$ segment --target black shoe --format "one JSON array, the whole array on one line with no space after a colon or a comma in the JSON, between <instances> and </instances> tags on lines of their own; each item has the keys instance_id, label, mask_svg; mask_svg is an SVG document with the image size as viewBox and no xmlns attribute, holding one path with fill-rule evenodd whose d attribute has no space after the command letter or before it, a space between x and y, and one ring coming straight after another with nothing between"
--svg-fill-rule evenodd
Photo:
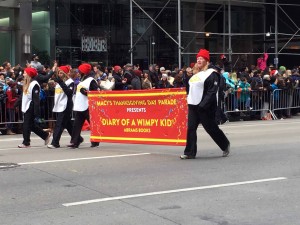
<instances>
[{"instance_id":1,"label":"black shoe","mask_svg":"<svg viewBox=\"0 0 300 225\"><path fill-rule=\"evenodd\" d=\"M84 142L84 138L82 138L79 142L79 144L83 143Z\"/></svg>"},{"instance_id":2,"label":"black shoe","mask_svg":"<svg viewBox=\"0 0 300 225\"><path fill-rule=\"evenodd\" d=\"M100 146L99 145L99 143L97 142L92 142L90 147L92 148Z\"/></svg>"},{"instance_id":3,"label":"black shoe","mask_svg":"<svg viewBox=\"0 0 300 225\"><path fill-rule=\"evenodd\" d=\"M79 147L79 146L74 144L70 144L68 145L66 146L72 149L75 149Z\"/></svg>"},{"instance_id":4,"label":"black shoe","mask_svg":"<svg viewBox=\"0 0 300 225\"><path fill-rule=\"evenodd\" d=\"M223 152L223 157L227 157L230 153L230 145L229 143L227 147Z\"/></svg>"},{"instance_id":5,"label":"black shoe","mask_svg":"<svg viewBox=\"0 0 300 225\"><path fill-rule=\"evenodd\" d=\"M181 154L180 159L195 159L195 156L183 155L182 156Z\"/></svg>"}]
</instances>

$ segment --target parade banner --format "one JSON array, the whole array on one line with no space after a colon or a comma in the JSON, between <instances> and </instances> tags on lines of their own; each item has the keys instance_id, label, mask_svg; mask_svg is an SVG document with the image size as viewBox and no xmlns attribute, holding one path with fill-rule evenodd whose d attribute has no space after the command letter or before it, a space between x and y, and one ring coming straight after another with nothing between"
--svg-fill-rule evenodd
<instances>
[{"instance_id":1,"label":"parade banner","mask_svg":"<svg viewBox=\"0 0 300 225\"><path fill-rule=\"evenodd\" d=\"M175 88L171 89L163 89L123 91L92 91L88 93L90 117L91 141L98 142L133 143L138 144L173 145L183 146L186 144L187 114L186 90L182 88Z\"/></svg>"}]
</instances>

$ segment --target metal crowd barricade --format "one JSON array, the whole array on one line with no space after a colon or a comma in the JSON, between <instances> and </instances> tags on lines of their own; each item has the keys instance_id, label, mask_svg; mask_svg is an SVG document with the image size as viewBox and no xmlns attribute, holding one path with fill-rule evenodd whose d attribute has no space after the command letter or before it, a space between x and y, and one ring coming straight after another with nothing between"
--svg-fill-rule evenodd
<instances>
[{"instance_id":1,"label":"metal crowd barricade","mask_svg":"<svg viewBox=\"0 0 300 225\"><path fill-rule=\"evenodd\" d=\"M270 108L271 96L271 92L269 91L264 91L248 90L246 91L232 91L228 93L225 96L225 112L229 113L238 112L239 112L261 111L263 113L271 113Z\"/></svg>"},{"instance_id":2,"label":"metal crowd barricade","mask_svg":"<svg viewBox=\"0 0 300 225\"><path fill-rule=\"evenodd\" d=\"M224 112L227 113L242 112L240 113L250 112L248 113L260 111L261 118L268 113L270 113L273 119L278 119L278 115L281 111L286 110L289 114L291 109L300 109L300 88L291 90L287 90L277 89L271 92L269 91L234 91L226 93L224 103ZM14 126L18 126L23 123L23 115L21 111L21 105L15 110L13 119L8 119L9 117L5 102L2 102L0 106L0 131L5 133L7 128L7 124L13 124ZM48 125L48 129L56 120L55 115L52 110L54 103L54 96L48 96L46 102L41 102L41 116Z\"/></svg>"},{"instance_id":3,"label":"metal crowd barricade","mask_svg":"<svg viewBox=\"0 0 300 225\"><path fill-rule=\"evenodd\" d=\"M19 127L22 125L23 121L23 114L21 110L21 105L19 105L15 108L13 112L9 111L6 106L5 102L2 102L0 106L0 132L4 134L6 134L7 128L9 128L9 126L13 126L13 130L19 130ZM50 124L56 121L55 114L52 110L54 105L54 96L48 96L45 102L40 102L41 115L40 115L44 122L42 125L43 128L48 128L52 125ZM14 114L11 117L10 114Z\"/></svg>"},{"instance_id":4,"label":"metal crowd barricade","mask_svg":"<svg viewBox=\"0 0 300 225\"><path fill-rule=\"evenodd\" d=\"M274 115L276 120L279 113L280 117L282 115L284 110L285 110L286 114L291 114L291 109L300 108L300 88L296 88L298 89L290 89L286 90L282 89L275 89L272 94L272 98L271 111Z\"/></svg>"}]
</instances>

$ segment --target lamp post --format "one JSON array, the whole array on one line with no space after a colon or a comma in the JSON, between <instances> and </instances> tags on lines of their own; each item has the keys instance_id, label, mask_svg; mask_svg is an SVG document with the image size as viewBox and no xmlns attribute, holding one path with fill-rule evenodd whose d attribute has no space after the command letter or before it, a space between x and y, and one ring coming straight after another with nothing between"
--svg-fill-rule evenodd
<instances>
[{"instance_id":1,"label":"lamp post","mask_svg":"<svg viewBox=\"0 0 300 225\"><path fill-rule=\"evenodd\" d=\"M156 43L155 42L154 37L152 37L152 43L151 41L152 51L152 64L154 64L155 60L154 48Z\"/></svg>"}]
</instances>

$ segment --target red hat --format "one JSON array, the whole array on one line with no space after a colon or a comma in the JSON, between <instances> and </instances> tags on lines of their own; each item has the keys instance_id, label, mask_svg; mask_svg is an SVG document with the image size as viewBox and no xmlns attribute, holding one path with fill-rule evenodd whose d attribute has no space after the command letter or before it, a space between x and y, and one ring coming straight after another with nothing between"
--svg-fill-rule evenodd
<instances>
[{"instance_id":1,"label":"red hat","mask_svg":"<svg viewBox=\"0 0 300 225\"><path fill-rule=\"evenodd\" d=\"M221 54L220 57L220 59L223 59L227 57L223 54Z\"/></svg>"},{"instance_id":2,"label":"red hat","mask_svg":"<svg viewBox=\"0 0 300 225\"><path fill-rule=\"evenodd\" d=\"M59 69L61 70L66 74L68 74L70 71L70 67L68 66L60 66Z\"/></svg>"},{"instance_id":3,"label":"red hat","mask_svg":"<svg viewBox=\"0 0 300 225\"><path fill-rule=\"evenodd\" d=\"M82 73L86 75L86 74L90 73L91 69L92 69L91 65L87 63L85 63L81 64L78 68L78 70Z\"/></svg>"},{"instance_id":4,"label":"red hat","mask_svg":"<svg viewBox=\"0 0 300 225\"><path fill-rule=\"evenodd\" d=\"M193 62L191 63L190 64L190 68L193 68L195 65L195 63Z\"/></svg>"},{"instance_id":5,"label":"red hat","mask_svg":"<svg viewBox=\"0 0 300 225\"><path fill-rule=\"evenodd\" d=\"M121 67L117 65L115 66L114 67L114 71L115 73L119 72L120 69L121 71Z\"/></svg>"},{"instance_id":6,"label":"red hat","mask_svg":"<svg viewBox=\"0 0 300 225\"><path fill-rule=\"evenodd\" d=\"M24 70L28 76L30 76L32 78L36 76L38 75L36 74L38 74L36 69L35 68L27 67L29 68L25 68L25 70Z\"/></svg>"},{"instance_id":7,"label":"red hat","mask_svg":"<svg viewBox=\"0 0 300 225\"><path fill-rule=\"evenodd\" d=\"M134 70L133 72L135 76L141 77L142 75L142 71L138 70Z\"/></svg>"},{"instance_id":8,"label":"red hat","mask_svg":"<svg viewBox=\"0 0 300 225\"><path fill-rule=\"evenodd\" d=\"M278 70L272 70L270 73L271 76L274 76L278 74Z\"/></svg>"},{"instance_id":9,"label":"red hat","mask_svg":"<svg viewBox=\"0 0 300 225\"><path fill-rule=\"evenodd\" d=\"M210 61L209 51L208 51L205 49L200 49L197 55L197 59L199 57L203 57L206 61Z\"/></svg>"}]
</instances>

